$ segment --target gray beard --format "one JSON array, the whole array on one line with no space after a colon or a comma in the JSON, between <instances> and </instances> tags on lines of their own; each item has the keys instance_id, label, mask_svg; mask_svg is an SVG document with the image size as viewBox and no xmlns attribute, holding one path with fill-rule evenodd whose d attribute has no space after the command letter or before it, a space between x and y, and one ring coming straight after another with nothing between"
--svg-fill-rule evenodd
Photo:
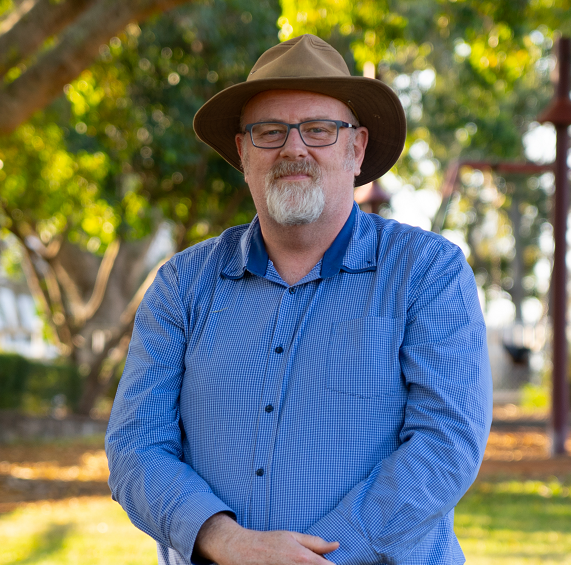
<instances>
[{"instance_id":1,"label":"gray beard","mask_svg":"<svg viewBox=\"0 0 571 565\"><path fill-rule=\"evenodd\" d=\"M320 167L314 163L306 161L283 161L275 165L268 173L265 180L267 206L270 217L279 224L289 226L313 223L321 216L325 203L325 197L322 184L322 173ZM311 176L311 180L283 182L279 180L282 175L307 174Z\"/></svg>"}]
</instances>

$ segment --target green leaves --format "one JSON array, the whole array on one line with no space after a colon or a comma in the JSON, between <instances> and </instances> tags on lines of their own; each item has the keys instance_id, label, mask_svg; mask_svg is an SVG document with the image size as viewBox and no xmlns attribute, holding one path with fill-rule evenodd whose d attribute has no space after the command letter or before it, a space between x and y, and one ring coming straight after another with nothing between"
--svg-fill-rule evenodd
<instances>
[{"instance_id":1,"label":"green leaves","mask_svg":"<svg viewBox=\"0 0 571 565\"><path fill-rule=\"evenodd\" d=\"M196 222L208 223L208 235L215 235L232 222L232 215L226 217L225 208L243 181L240 174L228 168L217 155L195 138L191 120L202 103L222 88L243 80L259 54L276 41L277 6L264 2L253 5L240 1L199 2L173 11L140 26L131 23L124 32L100 48L100 60L64 89L64 95L43 113L0 142L0 159L5 165L0 171L0 192L7 224L15 222L10 210L19 209L18 219L34 231L41 229L45 241L65 234L71 241L96 254L102 254L119 232L123 238L136 239L151 233L159 221L169 219L179 225L180 245L184 246L203 237L193 226ZM214 178L220 178L224 188L208 198L202 192L209 192ZM242 199L248 218L254 214L253 206Z\"/></svg>"}]
</instances>

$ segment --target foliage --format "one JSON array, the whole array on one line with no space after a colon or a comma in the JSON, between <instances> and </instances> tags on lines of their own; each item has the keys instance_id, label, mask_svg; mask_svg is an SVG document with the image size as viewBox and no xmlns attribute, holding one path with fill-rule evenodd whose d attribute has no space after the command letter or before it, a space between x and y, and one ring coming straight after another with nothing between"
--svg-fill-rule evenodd
<instances>
[{"instance_id":1,"label":"foliage","mask_svg":"<svg viewBox=\"0 0 571 565\"><path fill-rule=\"evenodd\" d=\"M550 390L545 386L528 383L523 386L521 392L522 394L520 403L522 408L530 410L548 410L550 407Z\"/></svg>"},{"instance_id":2,"label":"foliage","mask_svg":"<svg viewBox=\"0 0 571 565\"><path fill-rule=\"evenodd\" d=\"M374 64L377 74L397 91L407 113L408 135L404 154L393 170L399 185L411 185L418 189L440 190L447 166L455 160L525 160L523 136L535 127L538 113L550 100L552 89L549 78L555 62L553 51L554 40L562 34L571 34L571 3L567 0L518 0L514 2L485 2L481 0L430 0L394 2L367 0L355 3L344 0L282 0L281 38L285 39L307 31L336 42L350 43L358 71L368 62ZM462 170L460 189L452 202L445 226L450 237L460 233L469 245L469 259L481 285L495 294L502 289L511 293L519 314L523 294L543 296L546 291L534 270L539 260L550 261L550 254L540 246L541 235L549 235L549 197L553 187L551 175L528 178L490 176L482 166L482 171Z\"/></svg>"},{"instance_id":3,"label":"foliage","mask_svg":"<svg viewBox=\"0 0 571 565\"><path fill-rule=\"evenodd\" d=\"M255 212L242 176L194 136L192 118L202 103L223 88L242 80L259 55L276 41L277 6L266 0L254 4L241 0L202 0L179 8L139 25L132 23L100 49L100 59L64 89L64 95L11 134L0 138L0 229L19 238L22 265L64 355L71 359L86 379L80 410L86 414L111 382L127 348L135 308L160 257L147 264L144 256L158 228L168 222L176 251L219 233L231 225L249 222Z\"/></svg>"},{"instance_id":4,"label":"foliage","mask_svg":"<svg viewBox=\"0 0 571 565\"><path fill-rule=\"evenodd\" d=\"M11 408L17 408L20 406L25 389L25 384L29 366L28 360L18 355L2 355L0 365L0 408L4 409Z\"/></svg>"},{"instance_id":5,"label":"foliage","mask_svg":"<svg viewBox=\"0 0 571 565\"><path fill-rule=\"evenodd\" d=\"M76 408L81 392L81 379L75 366L68 364L47 364L31 360L15 354L0 354L0 409L15 409L34 414L44 414L59 408Z\"/></svg>"},{"instance_id":6,"label":"foliage","mask_svg":"<svg viewBox=\"0 0 571 565\"><path fill-rule=\"evenodd\" d=\"M222 88L241 80L260 53L275 41L275 9L266 2L252 4L242 1L224 2L217 0L181 8L143 25L130 24L125 32L101 48L101 59L65 89L65 99L61 98L43 113L0 141L0 155L3 165L0 175L4 226L9 229L21 226L20 231L32 229L46 245L62 234L85 249L101 255L116 237L138 239L152 232L159 219L167 218L175 223L185 246L221 231L228 221L222 212L243 184L240 174L224 165L220 158L195 138L192 128L193 116L202 103ZM247 206L237 221L247 221L253 213L252 206Z\"/></svg>"}]
</instances>

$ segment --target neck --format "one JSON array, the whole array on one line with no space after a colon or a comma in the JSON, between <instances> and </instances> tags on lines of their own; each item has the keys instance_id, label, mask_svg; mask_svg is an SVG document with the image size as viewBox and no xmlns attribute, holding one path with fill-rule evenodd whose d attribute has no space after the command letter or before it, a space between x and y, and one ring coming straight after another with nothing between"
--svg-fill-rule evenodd
<instances>
[{"instance_id":1,"label":"neck","mask_svg":"<svg viewBox=\"0 0 571 565\"><path fill-rule=\"evenodd\" d=\"M316 221L310 224L290 226L284 226L265 216L259 215L260 225L267 253L277 271L285 282L291 286L306 276L319 261L338 235L351 213L352 201L336 214L323 215Z\"/></svg>"}]
</instances>

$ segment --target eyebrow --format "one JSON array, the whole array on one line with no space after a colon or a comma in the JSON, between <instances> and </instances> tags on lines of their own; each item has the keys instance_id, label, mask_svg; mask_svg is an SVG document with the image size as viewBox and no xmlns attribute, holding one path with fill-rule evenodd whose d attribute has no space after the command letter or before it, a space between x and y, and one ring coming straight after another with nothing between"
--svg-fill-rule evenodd
<instances>
[{"instance_id":1,"label":"eyebrow","mask_svg":"<svg viewBox=\"0 0 571 565\"><path fill-rule=\"evenodd\" d=\"M315 117L311 117L303 119L296 123L302 123L307 121L326 120L335 120L335 118L333 118L325 116L319 116ZM265 122L274 122L289 123L276 118L264 117L260 119L259 118L256 122L252 122L250 123ZM344 121L346 120L342 120L340 121Z\"/></svg>"}]
</instances>

